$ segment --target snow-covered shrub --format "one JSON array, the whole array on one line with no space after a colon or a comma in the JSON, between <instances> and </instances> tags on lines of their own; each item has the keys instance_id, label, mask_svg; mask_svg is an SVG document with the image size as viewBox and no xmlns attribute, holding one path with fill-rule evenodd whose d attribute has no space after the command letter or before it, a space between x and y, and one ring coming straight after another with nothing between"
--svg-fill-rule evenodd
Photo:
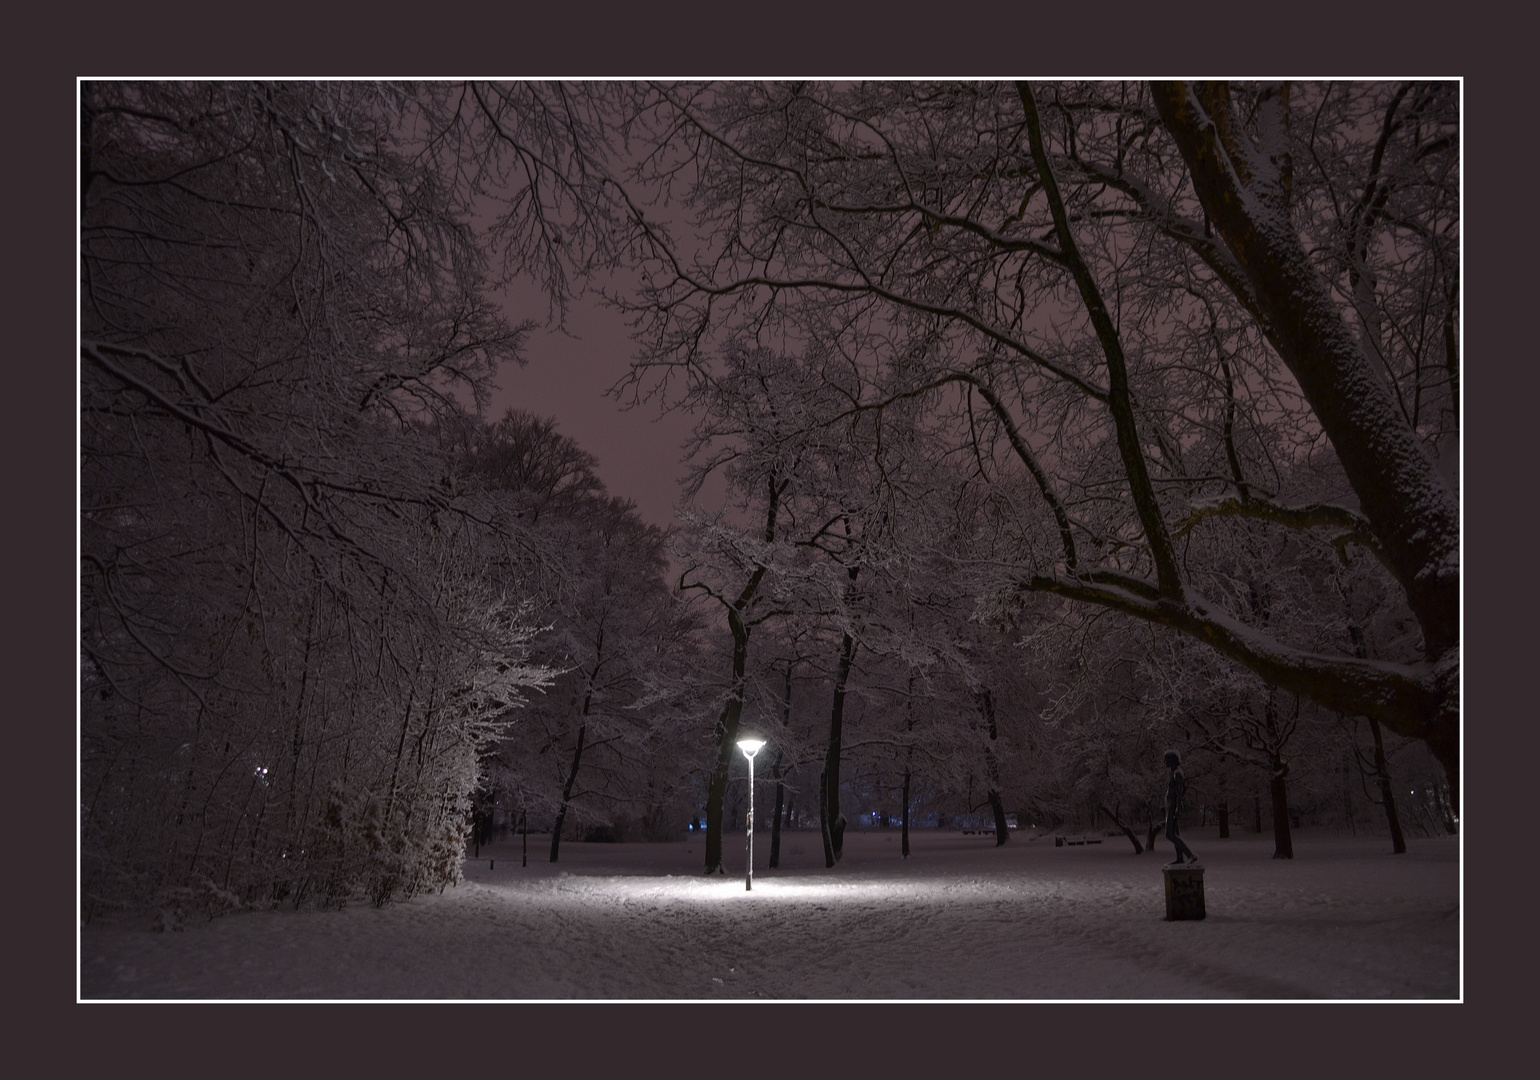
<instances>
[{"instance_id":1,"label":"snow-covered shrub","mask_svg":"<svg viewBox=\"0 0 1540 1080\"><path fill-rule=\"evenodd\" d=\"M452 459L432 433L465 418L452 387L481 402L499 362L513 356L519 336L485 294L484 259L466 222L468 207L428 160L398 149L394 132L413 102L400 90L369 85L102 83L82 86L81 541L81 817L83 912L189 903L185 889L217 888L221 907L342 902L429 886L452 876L442 837L478 781L478 755L542 674L526 660L532 634L514 571L523 555L514 529L457 486Z\"/></svg>"}]
</instances>

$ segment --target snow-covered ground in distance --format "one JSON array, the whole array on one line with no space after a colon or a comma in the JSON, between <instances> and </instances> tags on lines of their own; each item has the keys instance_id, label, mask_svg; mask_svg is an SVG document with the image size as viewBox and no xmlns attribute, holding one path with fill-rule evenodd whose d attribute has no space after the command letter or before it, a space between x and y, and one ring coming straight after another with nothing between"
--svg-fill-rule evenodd
<instances>
[{"instance_id":1,"label":"snow-covered ground in distance","mask_svg":"<svg viewBox=\"0 0 1540 1080\"><path fill-rule=\"evenodd\" d=\"M1166 922L1161 866L1172 857L1168 842L1140 856L1121 835L1094 845L1055 847L1051 835L1014 834L1007 845L953 831L916 831L910 860L900 859L897 829L849 832L843 862L826 871L818 833L787 833L778 870L767 870L769 835L756 835L754 889L743 888L743 834L728 837L729 877L704 877L701 840L664 844L592 844L563 841L560 863L549 864L545 837L530 836L528 867L521 866L517 836L467 858L462 885L377 909L360 902L339 912L277 911L231 915L168 933L96 920L80 932L81 999L1015 999L1096 1000L1233 999L1457 999L1460 994L1459 842L1454 839L1410 839L1408 854L1392 856L1388 840L1296 831L1294 860L1272 860L1272 835L1237 832L1221 841L1213 828L1184 832L1205 867L1206 920Z\"/></svg>"}]
</instances>

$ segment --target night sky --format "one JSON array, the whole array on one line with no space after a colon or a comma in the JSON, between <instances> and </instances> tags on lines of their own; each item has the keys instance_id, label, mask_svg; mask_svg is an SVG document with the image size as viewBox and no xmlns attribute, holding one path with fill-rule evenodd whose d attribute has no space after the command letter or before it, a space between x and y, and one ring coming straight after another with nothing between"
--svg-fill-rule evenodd
<instances>
[{"instance_id":1,"label":"night sky","mask_svg":"<svg viewBox=\"0 0 1540 1080\"><path fill-rule=\"evenodd\" d=\"M625 320L594 297L575 302L569 311L568 333L546 324L548 307L544 294L531 284L508 293L508 311L513 320L534 319L543 325L527 339L524 368L507 364L498 375L498 389L487 419L496 420L508 406L557 419L558 429L600 460L597 471L612 495L633 499L647 522L665 527L675 523L675 511L686 466L681 462L682 446L691 429L691 417L680 411L661 416L655 403L628 408L605 393L626 373L633 347ZM720 501L720 490L708 486L701 499L708 510Z\"/></svg>"}]
</instances>

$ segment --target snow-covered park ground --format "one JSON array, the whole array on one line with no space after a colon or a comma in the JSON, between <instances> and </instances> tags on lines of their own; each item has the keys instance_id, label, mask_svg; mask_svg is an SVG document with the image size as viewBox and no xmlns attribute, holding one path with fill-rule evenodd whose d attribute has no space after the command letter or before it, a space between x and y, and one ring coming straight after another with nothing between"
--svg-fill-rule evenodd
<instances>
[{"instance_id":1,"label":"snow-covered park ground","mask_svg":"<svg viewBox=\"0 0 1540 1080\"><path fill-rule=\"evenodd\" d=\"M1206 920L1166 922L1161 868L1171 845L1137 856L1121 835L1096 845L1055 847L1051 836L1016 835L1001 849L990 838L932 831L913 834L911 859L900 859L898 830L851 832L842 864L825 871L817 833L790 833L783 839L781 869L767 870L768 836L756 837L754 890L744 890L742 833L729 838L728 863L737 876L705 878L700 840L666 844L562 844L560 864L547 863L545 838L530 837L529 866L521 866L518 838L482 849L459 886L378 909L359 903L339 912L279 911L228 916L169 933L97 920L80 932L80 994L83 999L1185 999L1453 999L1460 996L1459 842L1452 839L1412 840L1407 855L1393 856L1388 840L1297 832L1294 860L1273 860L1271 835L1199 829L1188 838L1205 867Z\"/></svg>"}]
</instances>

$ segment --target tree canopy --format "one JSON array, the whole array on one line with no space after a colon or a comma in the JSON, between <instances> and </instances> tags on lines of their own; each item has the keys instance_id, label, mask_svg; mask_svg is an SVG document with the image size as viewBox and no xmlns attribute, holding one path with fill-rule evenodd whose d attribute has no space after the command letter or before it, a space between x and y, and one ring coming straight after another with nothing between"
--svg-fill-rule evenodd
<instances>
[{"instance_id":1,"label":"tree canopy","mask_svg":"<svg viewBox=\"0 0 1540 1080\"><path fill-rule=\"evenodd\" d=\"M1427 748L1459 782L1459 87L1435 81L1354 83L910 82L378 84L84 83L81 90L81 729L85 900L111 908L171 894L206 905L392 896L453 881L472 799L501 782L555 817L554 859L565 818L629 809L658 822L687 801L707 808L707 869L719 869L734 739L744 716L777 717L788 738L774 780L817 786L829 866L838 859L842 791L885 792L930 783L985 792L999 822L1016 774L1057 805L1120 798L1144 773L1111 742L1146 748L1164 734L1283 773L1294 718L1363 717ZM540 416L486 417L499 366L517 362L530 326L505 316L498 295L515 275L539 281L559 324L577 295L596 290L633 321L636 353L616 396L689 411L696 421L680 527L667 536L599 482L593 457ZM710 475L726 479L727 503L702 502Z\"/></svg>"}]
</instances>

